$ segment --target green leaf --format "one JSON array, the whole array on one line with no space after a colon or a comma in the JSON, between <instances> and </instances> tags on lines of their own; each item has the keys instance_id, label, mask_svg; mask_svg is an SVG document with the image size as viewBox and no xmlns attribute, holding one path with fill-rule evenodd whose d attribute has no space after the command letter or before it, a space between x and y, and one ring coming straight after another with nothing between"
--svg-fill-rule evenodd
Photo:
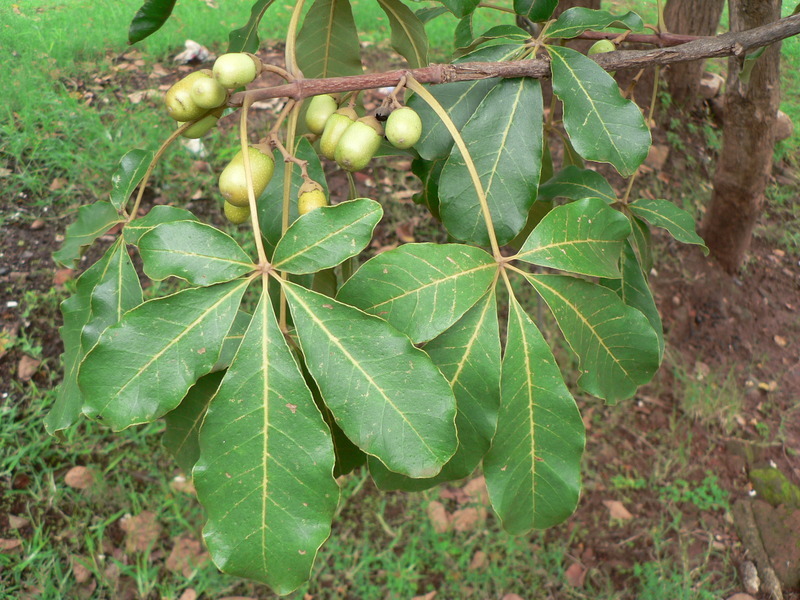
<instances>
[{"instance_id":1,"label":"green leaf","mask_svg":"<svg viewBox=\"0 0 800 600\"><path fill-rule=\"evenodd\" d=\"M237 312L232 325L223 340L222 346L219 357L211 371L215 372L223 370L229 367L240 345L252 317L249 313L239 309Z\"/></svg>"},{"instance_id":2,"label":"green leaf","mask_svg":"<svg viewBox=\"0 0 800 600\"><path fill-rule=\"evenodd\" d=\"M471 28L469 38L463 46L458 45L459 41L457 37L455 56L460 56L473 51L486 42L499 43L510 43L523 44L531 39L531 34L523 29L514 25L499 25L491 28L473 40Z\"/></svg>"},{"instance_id":3,"label":"green leaf","mask_svg":"<svg viewBox=\"0 0 800 600\"><path fill-rule=\"evenodd\" d=\"M164 416L166 426L162 439L163 445L169 450L184 473L189 474L197 461L200 451L198 438L201 425L209 404L216 393L225 371L219 371L199 378L176 408Z\"/></svg>"},{"instance_id":4,"label":"green leaf","mask_svg":"<svg viewBox=\"0 0 800 600\"><path fill-rule=\"evenodd\" d=\"M207 411L200 433L200 456L193 471L198 497L208 516L203 535L214 562L223 572L263 582L282 595L293 591L308 579L318 549L329 535L332 518L338 502L339 490L333 477L334 455L330 436L275 318L268 293L264 290L242 344Z\"/></svg>"},{"instance_id":5,"label":"green leaf","mask_svg":"<svg viewBox=\"0 0 800 600\"><path fill-rule=\"evenodd\" d=\"M449 12L448 9L441 6L436 7L426 7L417 9L414 13L420 20L424 25L436 18L440 16Z\"/></svg>"},{"instance_id":6,"label":"green leaf","mask_svg":"<svg viewBox=\"0 0 800 600\"><path fill-rule=\"evenodd\" d=\"M181 278L193 285L205 286L231 280L253 271L256 267L250 258L234 239L213 226L193 221L176 221L159 224L142 236L139 242L139 247L145 273L153 280L161 280L171 277Z\"/></svg>"},{"instance_id":7,"label":"green leaf","mask_svg":"<svg viewBox=\"0 0 800 600\"><path fill-rule=\"evenodd\" d=\"M564 104L564 126L576 150L584 159L602 162L610 162L624 178L631 176L647 156L651 140L650 133L640 109L632 101L624 99L615 80L591 59L576 51L566 47L548 46L551 62L554 91Z\"/></svg>"},{"instance_id":8,"label":"green leaf","mask_svg":"<svg viewBox=\"0 0 800 600\"><path fill-rule=\"evenodd\" d=\"M477 7L480 1L481 0L439 0L444 6L458 18L460 19L472 13Z\"/></svg>"},{"instance_id":9,"label":"green leaf","mask_svg":"<svg viewBox=\"0 0 800 600\"><path fill-rule=\"evenodd\" d=\"M413 196L413 201L418 204L424 205L436 219L440 219L439 208L438 183L445 160L441 159L430 161L417 158L412 161L411 166L412 173L420 179L422 184L421 191Z\"/></svg>"},{"instance_id":10,"label":"green leaf","mask_svg":"<svg viewBox=\"0 0 800 600\"><path fill-rule=\"evenodd\" d=\"M321 207L299 218L292 224L278 243L273 255L272 265L277 269L297 274L314 273L337 265L347 259L360 253L371 241L374 228L383 216L381 205L372 200L362 198L326 207Z\"/></svg>"},{"instance_id":11,"label":"green leaf","mask_svg":"<svg viewBox=\"0 0 800 600\"><path fill-rule=\"evenodd\" d=\"M267 10L274 0L256 0L251 8L250 16L246 24L241 28L230 31L227 53L242 52L257 53L260 45L260 41L258 35L258 28L261 20Z\"/></svg>"},{"instance_id":12,"label":"green leaf","mask_svg":"<svg viewBox=\"0 0 800 600\"><path fill-rule=\"evenodd\" d=\"M101 419L116 430L154 420L174 409L199 377L211 371L218 358L224 338L230 328L249 280L242 280L208 287L188 289L166 297L151 300L128 312L120 322L106 330L81 365L78 382L85 399L83 411L88 417Z\"/></svg>"},{"instance_id":13,"label":"green leaf","mask_svg":"<svg viewBox=\"0 0 800 600\"><path fill-rule=\"evenodd\" d=\"M123 221L114 206L108 202L96 202L90 205L84 205L78 209L78 217L76 221L66 228L65 240L60 249L53 254L53 259L63 266L74 267L81 255L83 248L90 245L101 235L105 233L114 225Z\"/></svg>"},{"instance_id":14,"label":"green leaf","mask_svg":"<svg viewBox=\"0 0 800 600\"><path fill-rule=\"evenodd\" d=\"M410 68L420 68L428 65L428 40L423 22L404 4L399 0L377 0L389 19L391 30L391 45L397 52L407 60Z\"/></svg>"},{"instance_id":15,"label":"green leaf","mask_svg":"<svg viewBox=\"0 0 800 600\"><path fill-rule=\"evenodd\" d=\"M128 43L133 44L146 38L161 28L171 15L176 0L144 0L144 2L139 10L138 10L130 24L128 34Z\"/></svg>"},{"instance_id":16,"label":"green leaf","mask_svg":"<svg viewBox=\"0 0 800 600\"><path fill-rule=\"evenodd\" d=\"M460 82L430 86L428 90L446 110L451 119L459 130L464 126L488 92L497 84L497 78L464 82ZM453 145L453 138L434 111L416 95L412 95L407 101L407 105L414 109L419 115L422 121L422 135L414 148L424 160L432 160L447 157ZM519 52L519 47L514 45L505 45L479 49L474 53L454 61L456 63L468 61L499 61L506 60Z\"/></svg>"},{"instance_id":17,"label":"green leaf","mask_svg":"<svg viewBox=\"0 0 800 600\"><path fill-rule=\"evenodd\" d=\"M444 466L439 475L428 479L411 479L391 472L374 459L370 459L370 471L380 489L401 489L415 491L429 488L439 483L460 479L470 475L488 450L494 435L500 398L500 342L495 293L492 289L452 327L427 344L424 349L450 383L456 398L457 408L456 425L459 442L457 452Z\"/></svg>"},{"instance_id":18,"label":"green leaf","mask_svg":"<svg viewBox=\"0 0 800 600\"><path fill-rule=\"evenodd\" d=\"M119 211L123 210L135 188L142 180L154 156L154 152L138 149L134 149L125 154L120 161L119 167L112 177L112 189L110 195L112 205Z\"/></svg>"},{"instance_id":19,"label":"green leaf","mask_svg":"<svg viewBox=\"0 0 800 600\"><path fill-rule=\"evenodd\" d=\"M542 120L543 112L540 82L531 78L503 79L489 92L461 131L462 136L482 182L498 241L502 245L511 240L525 225L530 207L536 199L542 156ZM444 225L453 237L480 245L489 245L489 237L480 203L460 149L454 147L443 169L439 185L440 212Z\"/></svg>"},{"instance_id":20,"label":"green leaf","mask_svg":"<svg viewBox=\"0 0 800 600\"><path fill-rule=\"evenodd\" d=\"M94 289L107 272L111 258L118 250L118 243L110 247L102 257L79 277L76 283L76 292L60 304L63 321L59 333L64 345L64 352L61 358L64 368L64 377L57 390L56 400L45 419L45 426L48 433L52 435L71 426L78 419L83 401L77 382L78 368L84 356L81 340L81 332L91 316L91 296Z\"/></svg>"},{"instance_id":21,"label":"green leaf","mask_svg":"<svg viewBox=\"0 0 800 600\"><path fill-rule=\"evenodd\" d=\"M762 47L755 51L746 55L740 71L738 75L739 80L745 85L749 84L753 69L757 61L765 51L767 47Z\"/></svg>"},{"instance_id":22,"label":"green leaf","mask_svg":"<svg viewBox=\"0 0 800 600\"><path fill-rule=\"evenodd\" d=\"M433 477L456 451L455 402L450 386L425 353L414 347L408 338L384 321L287 281L283 286L308 368L320 388L325 403L346 435L367 454L375 456L391 470L412 477Z\"/></svg>"},{"instance_id":23,"label":"green leaf","mask_svg":"<svg viewBox=\"0 0 800 600\"><path fill-rule=\"evenodd\" d=\"M515 13L529 18L531 21L538 22L546 21L550 18L558 3L558 0L514 0L513 4Z\"/></svg>"},{"instance_id":24,"label":"green leaf","mask_svg":"<svg viewBox=\"0 0 800 600\"><path fill-rule=\"evenodd\" d=\"M368 261L340 288L337 299L383 319L418 343L432 339L452 325L483 296L497 274L497 264L491 255L479 248L464 245L422 243L418 244L405 244L395 249L379 254Z\"/></svg>"},{"instance_id":25,"label":"green leaf","mask_svg":"<svg viewBox=\"0 0 800 600\"><path fill-rule=\"evenodd\" d=\"M162 223L166 223L176 221L185 221L189 220L198 221L197 217L188 210L176 207L165 205L157 205L152 207L145 216L126 223L123 231L123 235L126 243L138 246L141 237L156 226Z\"/></svg>"},{"instance_id":26,"label":"green leaf","mask_svg":"<svg viewBox=\"0 0 800 600\"><path fill-rule=\"evenodd\" d=\"M643 31L644 23L639 15L630 11L622 15L615 15L602 10L594 10L583 7L573 7L563 12L546 32L548 38L559 38L564 39L573 38L588 30L600 30L610 27L627 29L633 31Z\"/></svg>"},{"instance_id":27,"label":"green leaf","mask_svg":"<svg viewBox=\"0 0 800 600\"><path fill-rule=\"evenodd\" d=\"M592 197L600 198L609 204L617 201L616 193L608 181L601 174L589 169L583 169L573 166L568 166L557 173L539 188L539 197L553 198L564 197L573 200L579 200Z\"/></svg>"},{"instance_id":28,"label":"green leaf","mask_svg":"<svg viewBox=\"0 0 800 600\"><path fill-rule=\"evenodd\" d=\"M534 528L547 528L564 520L575 510L580 492L580 464L585 441L584 427L576 404L565 384L550 348L535 325L512 295L510 299L508 331L502 368L500 409L495 436L491 448L484 459L483 467L490 499L505 529L512 534L522 534Z\"/></svg>"},{"instance_id":29,"label":"green leaf","mask_svg":"<svg viewBox=\"0 0 800 600\"><path fill-rule=\"evenodd\" d=\"M598 198L588 198L554 208L539 223L525 242L516 258L528 263L591 276L615 278L620 278L619 261L624 241L631 233L630 221L621 213L608 207L604 201Z\"/></svg>"},{"instance_id":30,"label":"green leaf","mask_svg":"<svg viewBox=\"0 0 800 600\"><path fill-rule=\"evenodd\" d=\"M277 148L273 153L276 166L272 179L258 200L258 215L262 234L269 256L282 236L282 210L283 204L284 160ZM329 196L327 184L323 168L318 155L307 139L303 138L298 142L294 155L298 158L308 162L307 168L310 178L319 183L323 188L324 193ZM289 224L293 223L299 216L296 201L300 186L304 183L298 167L294 165L292 169L292 175L290 197Z\"/></svg>"},{"instance_id":31,"label":"green leaf","mask_svg":"<svg viewBox=\"0 0 800 600\"><path fill-rule=\"evenodd\" d=\"M602 279L600 284L614 291L626 305L631 306L643 313L650 323L658 338L659 348L659 360L663 359L664 347L663 328L661 318L646 276L638 260L630 241L625 241L621 262L622 279Z\"/></svg>"},{"instance_id":32,"label":"green leaf","mask_svg":"<svg viewBox=\"0 0 800 600\"><path fill-rule=\"evenodd\" d=\"M631 242L637 254L644 271L649 273L653 266L652 243L651 235L649 227L646 222L631 214L632 231Z\"/></svg>"},{"instance_id":33,"label":"green leaf","mask_svg":"<svg viewBox=\"0 0 800 600\"><path fill-rule=\"evenodd\" d=\"M358 35L349 0L315 0L306 16L297 38L297 60L305 78L323 78L362 74L362 68Z\"/></svg>"},{"instance_id":34,"label":"green leaf","mask_svg":"<svg viewBox=\"0 0 800 600\"><path fill-rule=\"evenodd\" d=\"M586 391L612 403L631 397L639 386L649 382L660 364L658 339L651 325L641 312L624 304L616 294L604 287L573 277L557 275L525 275L548 305L568 343L579 359L581 374L577 383Z\"/></svg>"},{"instance_id":35,"label":"green leaf","mask_svg":"<svg viewBox=\"0 0 800 600\"><path fill-rule=\"evenodd\" d=\"M694 218L686 211L678 207L670 201L662 199L648 199L642 198L628 205L633 214L643 219L652 225L665 229L677 240L683 243L699 245L703 250L704 254L708 255L709 251L701 237L696 233Z\"/></svg>"},{"instance_id":36,"label":"green leaf","mask_svg":"<svg viewBox=\"0 0 800 600\"><path fill-rule=\"evenodd\" d=\"M458 49L469 46L473 40L472 14L470 14L460 19L454 31L454 48Z\"/></svg>"},{"instance_id":37,"label":"green leaf","mask_svg":"<svg viewBox=\"0 0 800 600\"><path fill-rule=\"evenodd\" d=\"M98 281L91 293L90 309L87 321L81 333L81 342L83 355L87 354L94 346L103 332L109 327L119 322L127 311L139 306L143 301L143 294L138 275L125 246L120 237L114 246L116 250L109 260L105 273Z\"/></svg>"}]
</instances>

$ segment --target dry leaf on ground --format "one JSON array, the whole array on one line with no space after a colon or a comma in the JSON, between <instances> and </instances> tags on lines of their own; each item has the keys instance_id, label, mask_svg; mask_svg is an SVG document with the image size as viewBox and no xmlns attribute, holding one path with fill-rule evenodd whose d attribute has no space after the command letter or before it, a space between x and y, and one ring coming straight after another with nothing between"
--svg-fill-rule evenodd
<instances>
[{"instance_id":1,"label":"dry leaf on ground","mask_svg":"<svg viewBox=\"0 0 800 600\"><path fill-rule=\"evenodd\" d=\"M449 528L450 524L450 520L446 510L443 504L437 501L431 501L427 508L427 514L434 528L437 533L445 533Z\"/></svg>"},{"instance_id":2,"label":"dry leaf on ground","mask_svg":"<svg viewBox=\"0 0 800 600\"><path fill-rule=\"evenodd\" d=\"M568 567L565 573L565 577L568 584L572 587L576 588L583 587L587 571L580 563L574 563Z\"/></svg>"},{"instance_id":3,"label":"dry leaf on ground","mask_svg":"<svg viewBox=\"0 0 800 600\"><path fill-rule=\"evenodd\" d=\"M120 526L126 533L126 551L130 553L146 551L152 547L158 539L161 531L161 527L156 518L155 514L149 511L144 511L136 516L127 515L120 520Z\"/></svg>"},{"instance_id":4,"label":"dry leaf on ground","mask_svg":"<svg viewBox=\"0 0 800 600\"><path fill-rule=\"evenodd\" d=\"M21 381L29 381L36 372L41 362L41 361L26 355L23 355L18 364L17 373L17 378Z\"/></svg>"},{"instance_id":5,"label":"dry leaf on ground","mask_svg":"<svg viewBox=\"0 0 800 600\"><path fill-rule=\"evenodd\" d=\"M70 469L66 474L64 480L66 485L72 488L82 490L90 488L94 482L94 475L90 468L83 466L77 466Z\"/></svg>"},{"instance_id":6,"label":"dry leaf on ground","mask_svg":"<svg viewBox=\"0 0 800 600\"><path fill-rule=\"evenodd\" d=\"M457 510L453 513L451 521L452 526L455 531L463 532L472 531L478 526L481 521L480 514L477 508L471 507Z\"/></svg>"},{"instance_id":7,"label":"dry leaf on ground","mask_svg":"<svg viewBox=\"0 0 800 600\"><path fill-rule=\"evenodd\" d=\"M166 568L171 571L177 573L181 573L184 577L189 578L195 570L209 559L209 555L204 550L201 542L188 536L182 536L174 539L174 545L170 554L166 561Z\"/></svg>"},{"instance_id":8,"label":"dry leaf on ground","mask_svg":"<svg viewBox=\"0 0 800 600\"><path fill-rule=\"evenodd\" d=\"M22 544L22 540L18 539L8 539L0 538L0 551L6 551L13 550L19 548Z\"/></svg>"},{"instance_id":9,"label":"dry leaf on ground","mask_svg":"<svg viewBox=\"0 0 800 600\"><path fill-rule=\"evenodd\" d=\"M611 518L622 520L629 520L633 518L633 516L620 501L612 500L602 500L603 504L608 508Z\"/></svg>"}]
</instances>

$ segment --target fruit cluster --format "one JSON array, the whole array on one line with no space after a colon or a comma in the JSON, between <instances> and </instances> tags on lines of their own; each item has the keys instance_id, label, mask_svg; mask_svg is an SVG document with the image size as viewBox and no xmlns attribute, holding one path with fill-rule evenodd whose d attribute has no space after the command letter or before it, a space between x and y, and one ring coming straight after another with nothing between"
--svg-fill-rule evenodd
<instances>
[{"instance_id":1,"label":"fruit cluster","mask_svg":"<svg viewBox=\"0 0 800 600\"><path fill-rule=\"evenodd\" d=\"M340 107L334 95L322 94L311 98L306 115L307 128L314 134L320 136L320 153L351 173L365 168L378 150L384 137L397 149L408 149L420 139L422 128L421 118L413 109L399 105L393 95L391 103L397 107L385 119L385 127L376 116L358 117L351 100L349 105ZM191 73L172 86L164 96L168 114L181 125L191 122L180 134L188 138L200 138L216 125L223 112L231 90L249 84L259 75L263 67L261 61L254 55L246 53L229 53L218 57L211 70L205 69ZM250 210L244 155L241 150L223 170L219 179L219 189L225 200L223 210L228 220L238 225L250 219ZM269 145L263 143L247 147L254 197L258 198L263 193L272 177L275 165ZM328 203L322 186L307 177L304 172L304 183L300 188L298 198L298 213L302 215Z\"/></svg>"}]
</instances>

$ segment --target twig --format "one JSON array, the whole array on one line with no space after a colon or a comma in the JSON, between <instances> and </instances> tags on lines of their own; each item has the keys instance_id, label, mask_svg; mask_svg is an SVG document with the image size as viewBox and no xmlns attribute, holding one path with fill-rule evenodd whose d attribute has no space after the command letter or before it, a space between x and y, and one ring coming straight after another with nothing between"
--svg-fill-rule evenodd
<instances>
[{"instance_id":1,"label":"twig","mask_svg":"<svg viewBox=\"0 0 800 600\"><path fill-rule=\"evenodd\" d=\"M299 99L317 95L395 86L407 74L422 84L438 84L461 81L470 81L498 77L507 78L522 77L545 78L550 76L550 61L544 58L507 62L468 62L456 64L436 65L410 70L401 70L353 76L322 79L300 79L292 83L249 91L255 101L284 96ZM674 34L630 35L626 41L651 43L659 47L651 50L635 51L618 51L594 55L590 57L606 70L636 69L732 55L742 56L756 48L763 47L800 33L800 15L795 15L749 31L727 33L716 37L700 38L689 37L692 41L672 45L680 40ZM592 33L588 32L580 36L589 39L613 38L619 34ZM236 93L229 100L229 106L241 106L244 93Z\"/></svg>"}]
</instances>

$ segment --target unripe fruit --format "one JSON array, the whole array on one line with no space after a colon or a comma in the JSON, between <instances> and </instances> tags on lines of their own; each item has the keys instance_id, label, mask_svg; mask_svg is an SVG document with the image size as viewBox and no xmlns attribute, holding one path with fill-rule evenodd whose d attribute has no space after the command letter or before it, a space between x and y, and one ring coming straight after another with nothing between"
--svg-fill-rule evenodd
<instances>
[{"instance_id":1,"label":"unripe fruit","mask_svg":"<svg viewBox=\"0 0 800 600\"><path fill-rule=\"evenodd\" d=\"M308 128L312 133L317 134L323 133L328 118L336 112L338 105L335 99L331 96L327 94L312 97L306 113L306 124Z\"/></svg>"},{"instance_id":2,"label":"unripe fruit","mask_svg":"<svg viewBox=\"0 0 800 600\"><path fill-rule=\"evenodd\" d=\"M219 118L224 111L224 107L218 107L217 109L213 110L181 133L183 137L191 139L196 139L201 137L216 126ZM178 126L184 125L182 122L178 122Z\"/></svg>"},{"instance_id":3,"label":"unripe fruit","mask_svg":"<svg viewBox=\"0 0 800 600\"><path fill-rule=\"evenodd\" d=\"M338 110L332 115L328 119L325 125L320 142L320 152L328 159L333 160L334 158L336 147L342 135L346 130L358 117L356 112L351 108L345 107Z\"/></svg>"},{"instance_id":4,"label":"unripe fruit","mask_svg":"<svg viewBox=\"0 0 800 600\"><path fill-rule=\"evenodd\" d=\"M191 97L192 88L195 82L210 76L211 72L206 69L199 71L193 72L174 84L165 94L164 100L169 116L175 120L185 122L197 119L206 113L209 109L198 106Z\"/></svg>"},{"instance_id":5,"label":"unripe fruit","mask_svg":"<svg viewBox=\"0 0 800 600\"><path fill-rule=\"evenodd\" d=\"M418 114L412 109L408 107L402 107L392 112L387 119L385 127L385 133L388 140L393 146L399 149L408 149L419 141L422 131L422 121Z\"/></svg>"},{"instance_id":6,"label":"unripe fruit","mask_svg":"<svg viewBox=\"0 0 800 600\"><path fill-rule=\"evenodd\" d=\"M592 45L588 51L588 55L592 55L596 54L612 52L616 50L616 45L610 40L604 39L596 42Z\"/></svg>"},{"instance_id":7,"label":"unripe fruit","mask_svg":"<svg viewBox=\"0 0 800 600\"><path fill-rule=\"evenodd\" d=\"M249 206L236 206L226 201L223 205L223 210L226 218L233 224L241 224L245 222L249 219L251 212Z\"/></svg>"},{"instance_id":8,"label":"unripe fruit","mask_svg":"<svg viewBox=\"0 0 800 600\"><path fill-rule=\"evenodd\" d=\"M213 77L200 78L195 81L191 89L191 98L194 103L199 106L208 109L216 108L222 105L227 100L228 94L226 89Z\"/></svg>"},{"instance_id":9,"label":"unripe fruit","mask_svg":"<svg viewBox=\"0 0 800 600\"><path fill-rule=\"evenodd\" d=\"M341 137L335 149L335 158L338 165L349 171L357 171L365 168L380 147L383 135L383 128L375 117L364 117L350 125Z\"/></svg>"},{"instance_id":10,"label":"unripe fruit","mask_svg":"<svg viewBox=\"0 0 800 600\"><path fill-rule=\"evenodd\" d=\"M590 55L612 52L616 50L616 45L610 40L605 39L595 42L589 49L587 54ZM614 77L616 72L614 71L609 71L609 76Z\"/></svg>"},{"instance_id":11,"label":"unripe fruit","mask_svg":"<svg viewBox=\"0 0 800 600\"><path fill-rule=\"evenodd\" d=\"M230 89L240 87L246 85L251 82L257 77L261 70L261 63L259 59L253 55L246 53L228 53L220 56L215 62L213 66L213 75L222 86Z\"/></svg>"},{"instance_id":12,"label":"unripe fruit","mask_svg":"<svg viewBox=\"0 0 800 600\"><path fill-rule=\"evenodd\" d=\"M298 213L302 216L318 208L328 205L328 200L323 190L321 185L316 182L311 181L307 181L301 185L299 190L298 203Z\"/></svg>"},{"instance_id":13,"label":"unripe fruit","mask_svg":"<svg viewBox=\"0 0 800 600\"><path fill-rule=\"evenodd\" d=\"M226 201L238 207L249 206L243 153L239 151L221 173L219 180L219 189ZM263 192L272 177L274 169L274 162L272 156L254 147L248 147L252 174L254 194L257 199Z\"/></svg>"}]
</instances>

